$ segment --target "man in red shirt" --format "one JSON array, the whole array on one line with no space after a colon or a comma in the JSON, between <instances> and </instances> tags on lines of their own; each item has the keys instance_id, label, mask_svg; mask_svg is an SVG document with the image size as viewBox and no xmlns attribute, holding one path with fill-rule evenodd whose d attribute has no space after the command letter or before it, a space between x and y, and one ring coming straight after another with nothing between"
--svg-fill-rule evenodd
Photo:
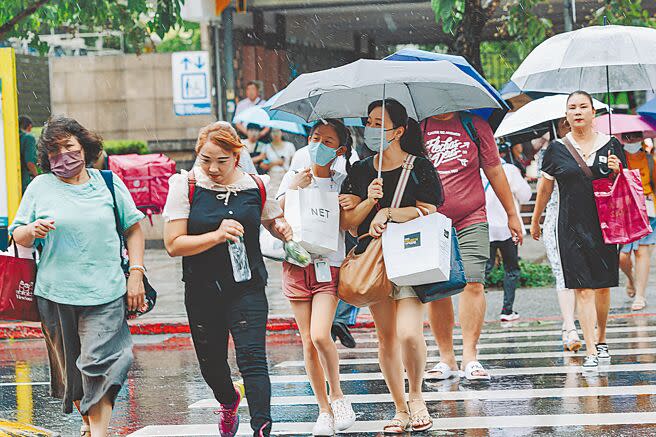
<instances>
[{"instance_id":1,"label":"man in red shirt","mask_svg":"<svg viewBox=\"0 0 656 437\"><path fill-rule=\"evenodd\" d=\"M485 204L485 193L479 169L483 170L508 216L509 228L515 243L521 244L523 238L522 226L514 204L512 194L501 163L497 146L490 127L486 121L468 113L448 113L423 120L422 125L427 156L433 163L441 178L445 195L445 204L437 211L451 218L456 229L467 282L465 289L460 295L459 316L463 334L463 348L462 367L468 380L490 379L489 374L477 361L477 345L484 320L486 305L484 291L485 267L489 254L489 235ZM440 350L441 361L427 374L427 379L447 379L458 370L453 345L454 312L451 298L429 302L429 321Z\"/></svg>"}]
</instances>

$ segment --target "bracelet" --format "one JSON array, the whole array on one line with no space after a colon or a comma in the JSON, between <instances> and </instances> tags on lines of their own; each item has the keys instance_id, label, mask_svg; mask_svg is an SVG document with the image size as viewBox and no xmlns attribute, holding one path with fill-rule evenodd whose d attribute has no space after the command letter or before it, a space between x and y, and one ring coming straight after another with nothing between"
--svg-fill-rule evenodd
<instances>
[{"instance_id":1,"label":"bracelet","mask_svg":"<svg viewBox=\"0 0 656 437\"><path fill-rule=\"evenodd\" d=\"M391 208L387 208L387 222L392 222L392 212Z\"/></svg>"},{"instance_id":2,"label":"bracelet","mask_svg":"<svg viewBox=\"0 0 656 437\"><path fill-rule=\"evenodd\" d=\"M130 272L134 270L136 270L141 271L145 276L146 272L146 268L144 266L140 265L132 265L134 266L130 266L128 271Z\"/></svg>"}]
</instances>

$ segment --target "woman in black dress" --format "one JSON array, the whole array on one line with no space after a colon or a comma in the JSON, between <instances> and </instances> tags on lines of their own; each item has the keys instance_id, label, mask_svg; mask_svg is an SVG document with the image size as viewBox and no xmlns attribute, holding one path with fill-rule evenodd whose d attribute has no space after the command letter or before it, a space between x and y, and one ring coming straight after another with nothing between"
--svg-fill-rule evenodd
<instances>
[{"instance_id":1,"label":"woman in black dress","mask_svg":"<svg viewBox=\"0 0 656 437\"><path fill-rule=\"evenodd\" d=\"M365 131L365 143L374 153L379 151L381 140L381 127L384 118L384 141L381 179L377 177L379 158L378 154L355 163L342 186L342 194L354 196L357 206L344 212L344 229L356 229L359 236L370 235L359 241L355 249L356 253L362 253L373 238L380 238L389 222L403 223L419 217L418 207L426 213L434 213L443 202L443 190L436 171L425 155L421 132L417 121L408 117L406 109L396 100L386 99L385 104L385 114L383 118L383 101L370 103ZM422 385L426 362L427 349L423 333L424 307L412 287L395 287L390 297L369 307L375 322L378 341L380 367L396 408L396 413L393 419L384 426L384 434L403 434L407 431L423 431L431 428L433 423L423 398ZM411 168L411 174L398 208L391 207L397 185L404 167ZM408 403L405 397L404 368L408 381Z\"/></svg>"},{"instance_id":2,"label":"woman in black dress","mask_svg":"<svg viewBox=\"0 0 656 437\"><path fill-rule=\"evenodd\" d=\"M594 179L608 178L619 172L621 162L625 166L621 143L616 139L595 131L593 127L595 112L590 95L581 90L570 94L567 102L566 117L572 129L563 139L552 142L544 154L542 170L543 178L539 185L531 229L532 238L538 240L541 234L539 220L553 191L554 180L558 182L560 201L557 231L559 248L566 288L576 290L579 319L583 329L587 352L587 356L583 366L583 371L595 371L600 360L610 360L606 338L606 325L610 304L610 288L619 285L619 258L617 245L609 245L604 242L598 217L591 179L585 174L564 143L569 142L590 169ZM599 337L594 338L596 320Z\"/></svg>"}]
</instances>

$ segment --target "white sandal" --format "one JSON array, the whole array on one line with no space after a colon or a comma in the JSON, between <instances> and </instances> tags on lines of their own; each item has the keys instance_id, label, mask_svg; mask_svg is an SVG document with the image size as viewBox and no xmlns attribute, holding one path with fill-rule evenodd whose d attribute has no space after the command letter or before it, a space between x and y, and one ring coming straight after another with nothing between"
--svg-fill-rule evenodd
<instances>
[{"instance_id":1,"label":"white sandal","mask_svg":"<svg viewBox=\"0 0 656 437\"><path fill-rule=\"evenodd\" d=\"M426 372L424 379L428 381L435 380L441 381L449 379L454 376L458 372L452 370L449 365L443 362L439 362L430 370Z\"/></svg>"},{"instance_id":2,"label":"white sandal","mask_svg":"<svg viewBox=\"0 0 656 437\"><path fill-rule=\"evenodd\" d=\"M471 361L466 365L464 370L462 374L468 381L487 380L489 381L491 378L489 372L477 361ZM484 372L486 375L474 375L475 372Z\"/></svg>"}]
</instances>

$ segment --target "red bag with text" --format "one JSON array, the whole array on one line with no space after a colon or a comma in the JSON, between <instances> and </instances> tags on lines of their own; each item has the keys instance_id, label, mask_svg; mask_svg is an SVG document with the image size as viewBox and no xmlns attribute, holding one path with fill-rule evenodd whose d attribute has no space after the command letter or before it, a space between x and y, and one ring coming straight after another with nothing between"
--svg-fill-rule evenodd
<instances>
[{"instance_id":1,"label":"red bag with text","mask_svg":"<svg viewBox=\"0 0 656 437\"><path fill-rule=\"evenodd\" d=\"M614 181L608 178L593 180L593 187L597 209L604 241L608 244L629 244L642 238L652 232L649 219L639 170L631 170L622 168Z\"/></svg>"},{"instance_id":2,"label":"red bag with text","mask_svg":"<svg viewBox=\"0 0 656 437\"><path fill-rule=\"evenodd\" d=\"M34 291L36 276L36 262L34 258L20 258L17 245L14 242L7 252L0 252L0 319L8 319L26 321L40 321L36 300L34 296Z\"/></svg>"}]
</instances>

